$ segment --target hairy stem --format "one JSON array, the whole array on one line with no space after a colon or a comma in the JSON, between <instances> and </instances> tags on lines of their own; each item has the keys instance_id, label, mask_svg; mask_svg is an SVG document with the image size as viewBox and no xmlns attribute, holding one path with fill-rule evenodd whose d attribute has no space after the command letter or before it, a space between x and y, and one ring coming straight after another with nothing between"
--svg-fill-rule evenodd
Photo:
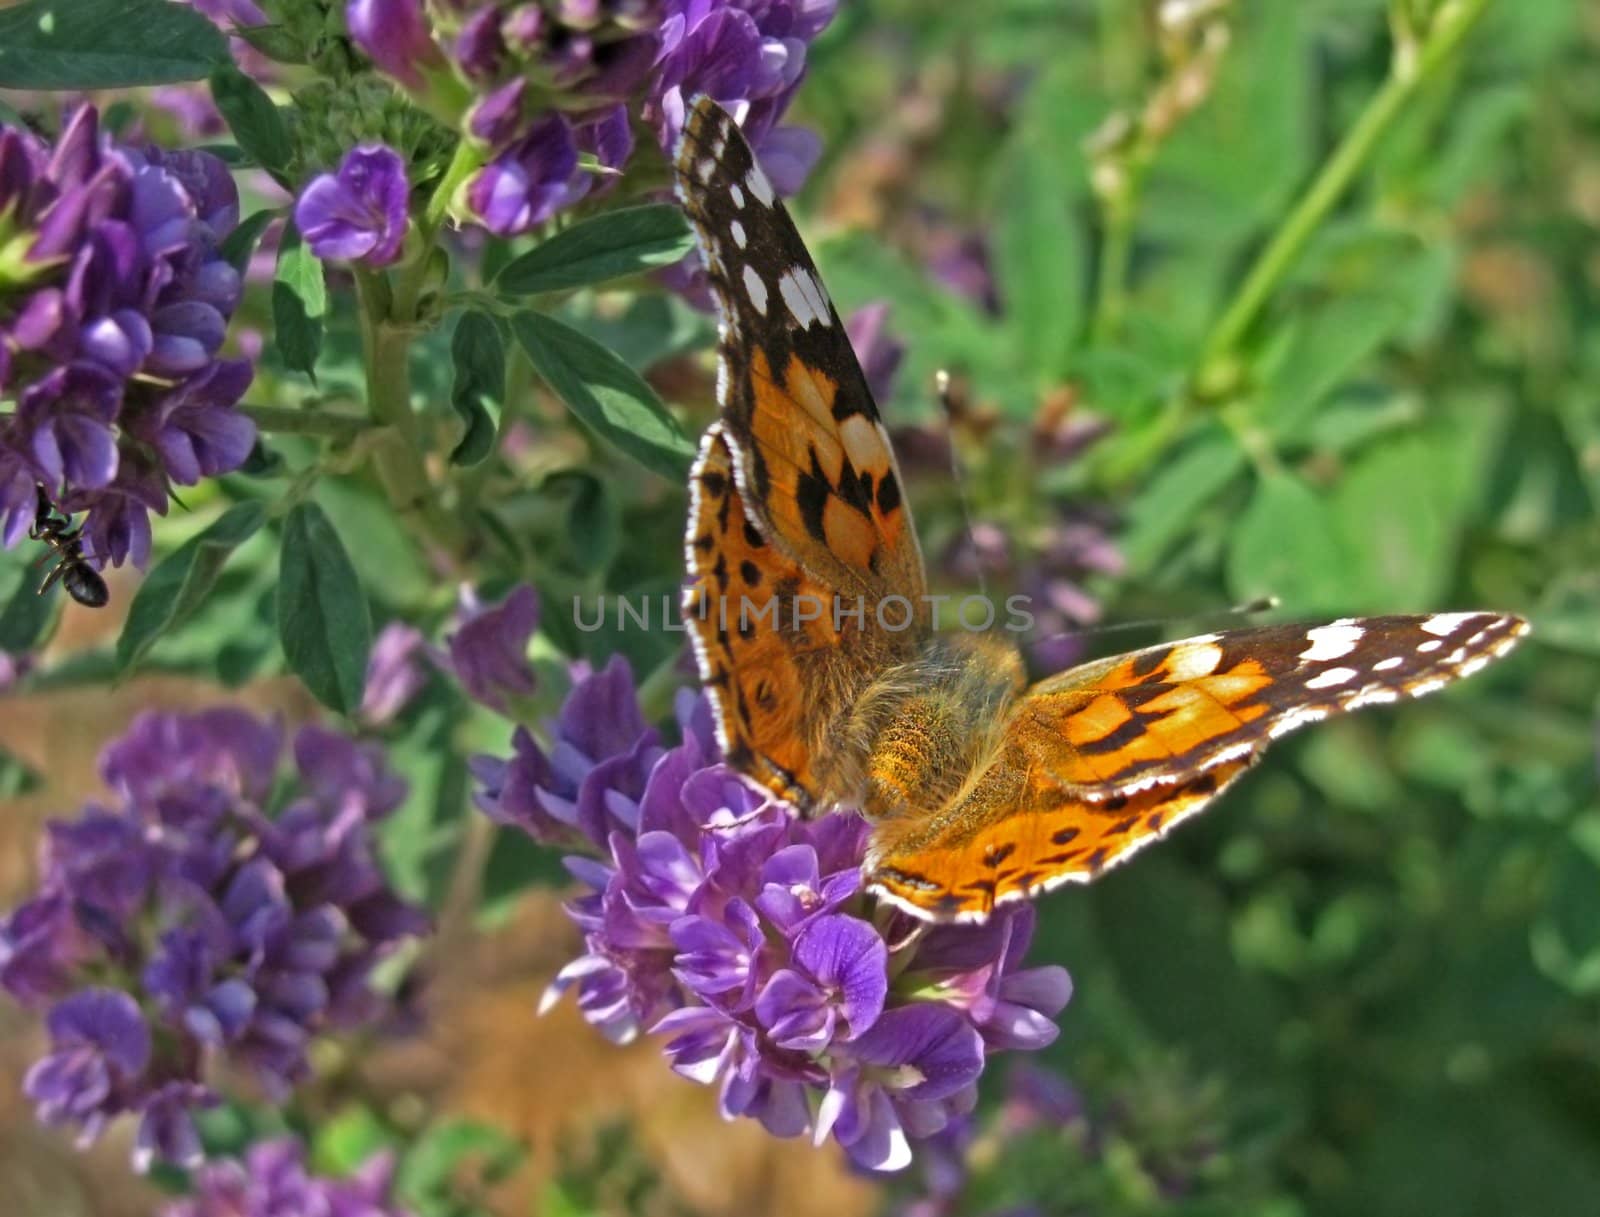
<instances>
[{"instance_id":1,"label":"hairy stem","mask_svg":"<svg viewBox=\"0 0 1600 1217\"><path fill-rule=\"evenodd\" d=\"M1452 0L1439 9L1420 47L1403 42L1397 46L1387 79L1256 260L1240 288L1207 339L1200 365L1202 381L1207 371L1233 354L1256 320L1265 304L1295 263L1312 236L1344 195L1413 96L1442 69L1489 7L1491 0Z\"/></svg>"}]
</instances>

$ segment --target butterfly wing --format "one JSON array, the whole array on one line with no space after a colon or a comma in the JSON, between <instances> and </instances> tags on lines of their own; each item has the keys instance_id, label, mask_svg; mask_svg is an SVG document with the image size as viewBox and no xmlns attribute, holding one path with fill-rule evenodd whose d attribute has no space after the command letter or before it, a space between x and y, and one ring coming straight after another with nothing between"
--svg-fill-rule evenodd
<instances>
[{"instance_id":1,"label":"butterfly wing","mask_svg":"<svg viewBox=\"0 0 1600 1217\"><path fill-rule=\"evenodd\" d=\"M679 197L696 230L720 310L719 422L708 431L691 481L686 616L726 753L734 765L803 809L838 801L845 790L838 747L829 747L829 730L875 675L911 654L928 631L924 570L894 456L852 347L799 235L735 123L716 103L702 97L691 107L675 169Z\"/></svg>"},{"instance_id":2,"label":"butterfly wing","mask_svg":"<svg viewBox=\"0 0 1600 1217\"><path fill-rule=\"evenodd\" d=\"M773 544L824 584L850 598L863 596L871 606L889 596L904 597L922 622L926 613L923 563L893 451L852 346L798 232L733 119L713 101L702 96L691 107L675 166L677 192L697 234L721 316L719 396L724 427L748 513Z\"/></svg>"},{"instance_id":3,"label":"butterfly wing","mask_svg":"<svg viewBox=\"0 0 1600 1217\"><path fill-rule=\"evenodd\" d=\"M1364 706L1426 694L1473 672L1510 649L1528 629L1520 618L1488 612L1341 620L1312 628L1287 624L1201 636L1074 668L1033 686L1014 708L995 759L948 808L925 821L883 824L869 863L869 882L880 894L917 915L937 919L982 920L996 904L1068 882L1087 882L1198 811L1258 758L1272 740L1308 722Z\"/></svg>"},{"instance_id":4,"label":"butterfly wing","mask_svg":"<svg viewBox=\"0 0 1600 1217\"><path fill-rule=\"evenodd\" d=\"M828 771L827 730L843 703L870 674L876 652L871 640L862 637L855 617L832 616L830 590L772 544L753 522L735 477L733 457L721 422L707 430L692 476L686 562L690 577L683 605L705 687L715 709L720 741L729 763L804 810L825 799L834 784Z\"/></svg>"}]
</instances>

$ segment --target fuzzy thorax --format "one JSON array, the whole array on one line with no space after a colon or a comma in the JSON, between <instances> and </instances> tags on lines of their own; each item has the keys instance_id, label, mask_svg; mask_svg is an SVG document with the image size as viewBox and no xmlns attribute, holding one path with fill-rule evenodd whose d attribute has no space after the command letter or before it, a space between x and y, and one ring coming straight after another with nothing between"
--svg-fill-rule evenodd
<instances>
[{"instance_id":1,"label":"fuzzy thorax","mask_svg":"<svg viewBox=\"0 0 1600 1217\"><path fill-rule=\"evenodd\" d=\"M991 758L1010 705L1026 683L1020 654L1002 639L984 635L959 635L931 639L916 657L885 672L861 696L843 724L846 746L861 759L862 787L860 805L872 820L928 813L947 804Z\"/></svg>"}]
</instances>

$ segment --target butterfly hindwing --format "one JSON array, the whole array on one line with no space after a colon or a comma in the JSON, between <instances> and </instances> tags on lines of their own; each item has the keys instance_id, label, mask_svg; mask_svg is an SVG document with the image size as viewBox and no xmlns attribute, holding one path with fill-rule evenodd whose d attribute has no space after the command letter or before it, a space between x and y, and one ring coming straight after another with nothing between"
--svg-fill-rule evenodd
<instances>
[{"instance_id":1,"label":"butterfly hindwing","mask_svg":"<svg viewBox=\"0 0 1600 1217\"><path fill-rule=\"evenodd\" d=\"M829 588L849 598L864 597L871 606L890 596L905 597L920 624L926 619L925 580L920 552L894 454L848 337L796 229L736 124L717 103L702 97L691 106L675 167L678 195L697 233L721 316L719 395L726 434L750 516L773 543Z\"/></svg>"},{"instance_id":2,"label":"butterfly hindwing","mask_svg":"<svg viewBox=\"0 0 1600 1217\"><path fill-rule=\"evenodd\" d=\"M1087 882L1204 807L1283 733L1332 714L1427 693L1469 674L1513 647L1528 627L1518 618L1489 612L1341 620L1321 626L1272 626L1190 638L1075 668L1033 686L1013 709L996 757L949 809L924 820L888 825L875 842L868 880L884 896L922 916L973 920L985 917L994 905L1069 881Z\"/></svg>"}]
</instances>

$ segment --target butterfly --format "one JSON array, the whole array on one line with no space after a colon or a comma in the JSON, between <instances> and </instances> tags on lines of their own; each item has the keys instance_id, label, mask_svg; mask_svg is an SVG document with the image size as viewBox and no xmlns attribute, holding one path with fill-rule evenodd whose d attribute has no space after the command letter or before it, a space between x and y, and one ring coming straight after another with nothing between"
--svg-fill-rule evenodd
<instances>
[{"instance_id":1,"label":"butterfly","mask_svg":"<svg viewBox=\"0 0 1600 1217\"><path fill-rule=\"evenodd\" d=\"M1329 715L1433 691L1506 653L1528 629L1518 616L1486 612L1354 618L1313 625L1270 625L1202 635L1084 664L1028 686L1019 650L996 634L935 634L923 562L891 443L843 327L800 236L734 120L703 96L691 106L675 165L676 192L694 228L720 313L718 419L705 433L690 479L684 613L728 764L806 814L858 806L873 826L863 875L869 890L919 919L980 922L996 907L1066 883L1091 881L1203 809L1255 762L1274 738Z\"/></svg>"}]
</instances>

